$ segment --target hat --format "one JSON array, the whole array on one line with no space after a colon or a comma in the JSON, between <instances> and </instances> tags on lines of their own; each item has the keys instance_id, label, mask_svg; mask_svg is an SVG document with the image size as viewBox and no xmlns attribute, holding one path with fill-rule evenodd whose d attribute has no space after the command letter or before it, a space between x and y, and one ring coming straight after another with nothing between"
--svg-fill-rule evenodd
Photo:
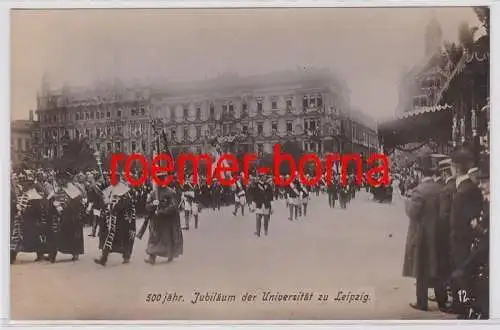
<instances>
[{"instance_id":1,"label":"hat","mask_svg":"<svg viewBox=\"0 0 500 330\"><path fill-rule=\"evenodd\" d=\"M479 171L480 173L478 177L480 179L486 179L490 177L490 162L489 155L484 155L481 159L479 165Z\"/></svg>"},{"instance_id":2,"label":"hat","mask_svg":"<svg viewBox=\"0 0 500 330\"><path fill-rule=\"evenodd\" d=\"M417 170L423 171L428 170L433 170L433 166L432 159L430 155L430 154L425 153L417 157L416 162L416 166Z\"/></svg>"},{"instance_id":3,"label":"hat","mask_svg":"<svg viewBox=\"0 0 500 330\"><path fill-rule=\"evenodd\" d=\"M452 156L452 162L456 164L468 166L473 160L473 156L472 153L468 150L464 148L462 148L455 151Z\"/></svg>"},{"instance_id":4,"label":"hat","mask_svg":"<svg viewBox=\"0 0 500 330\"><path fill-rule=\"evenodd\" d=\"M439 162L438 165L439 169L442 170L449 169L451 167L452 163L451 158L447 158Z\"/></svg>"},{"instance_id":5,"label":"hat","mask_svg":"<svg viewBox=\"0 0 500 330\"><path fill-rule=\"evenodd\" d=\"M469 169L467 173L468 175L475 174L479 172L479 168L475 167L474 167L470 169Z\"/></svg>"}]
</instances>

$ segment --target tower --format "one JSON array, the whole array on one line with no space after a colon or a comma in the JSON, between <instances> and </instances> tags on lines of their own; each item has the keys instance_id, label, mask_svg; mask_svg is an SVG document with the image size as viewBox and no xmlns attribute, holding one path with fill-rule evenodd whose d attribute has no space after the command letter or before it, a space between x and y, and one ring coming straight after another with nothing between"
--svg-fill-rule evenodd
<instances>
[{"instance_id":1,"label":"tower","mask_svg":"<svg viewBox=\"0 0 500 330\"><path fill-rule=\"evenodd\" d=\"M432 56L441 52L443 35L441 26L433 14L430 21L426 27L425 34L425 56Z\"/></svg>"}]
</instances>

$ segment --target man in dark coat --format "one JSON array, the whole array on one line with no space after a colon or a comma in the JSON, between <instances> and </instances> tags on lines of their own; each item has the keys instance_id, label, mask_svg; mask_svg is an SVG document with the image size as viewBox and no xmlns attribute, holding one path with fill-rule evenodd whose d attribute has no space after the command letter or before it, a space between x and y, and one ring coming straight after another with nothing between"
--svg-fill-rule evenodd
<instances>
[{"instance_id":1,"label":"man in dark coat","mask_svg":"<svg viewBox=\"0 0 500 330\"><path fill-rule=\"evenodd\" d=\"M443 182L443 186L440 193L439 201L439 220L437 226L437 233L436 238L438 262L438 272L434 287L436 297L436 301L440 310L445 311L448 298L446 286L451 273L450 260L450 219L451 207L453 199L453 195L456 189L455 177L451 168L451 159L446 159L439 162L439 167L441 174L441 182Z\"/></svg>"},{"instance_id":2,"label":"man in dark coat","mask_svg":"<svg viewBox=\"0 0 500 330\"><path fill-rule=\"evenodd\" d=\"M474 233L471 224L471 220L479 218L481 212L483 200L481 192L478 186L468 177L467 173L473 164L473 159L472 155L468 150L460 149L454 153L452 158L453 166L456 171L456 188L451 209L450 238L451 259L452 269L456 269L460 268L469 256L474 237ZM460 303L459 291L468 291L469 284L466 277L455 280L452 286L453 302L453 311L460 314L464 313L464 305Z\"/></svg>"},{"instance_id":3,"label":"man in dark coat","mask_svg":"<svg viewBox=\"0 0 500 330\"><path fill-rule=\"evenodd\" d=\"M183 238L180 221L180 213L179 209L180 199L180 195L173 189L166 186L162 187L158 186L150 194L147 199L146 208L150 214L149 231L150 233L146 252L149 256L144 262L154 265L158 256L167 258L167 263L183 254Z\"/></svg>"},{"instance_id":4,"label":"man in dark coat","mask_svg":"<svg viewBox=\"0 0 500 330\"><path fill-rule=\"evenodd\" d=\"M416 278L416 304L409 304L412 308L420 310L428 310L428 288L432 287L431 280L437 277L437 267L436 230L439 214L439 195L442 187L434 181L433 176L434 172L431 159L429 155L425 155L420 158L420 164L419 169L422 173L423 178L420 184L411 192L411 197L405 199L405 207L406 213L409 219L409 226L406 243L405 256L403 270L403 276Z\"/></svg>"}]
</instances>

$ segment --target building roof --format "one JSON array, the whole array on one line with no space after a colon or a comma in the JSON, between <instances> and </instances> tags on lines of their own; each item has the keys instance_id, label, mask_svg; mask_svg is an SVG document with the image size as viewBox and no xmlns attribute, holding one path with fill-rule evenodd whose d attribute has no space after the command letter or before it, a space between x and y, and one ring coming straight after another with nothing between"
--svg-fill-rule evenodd
<instances>
[{"instance_id":1,"label":"building roof","mask_svg":"<svg viewBox=\"0 0 500 330\"><path fill-rule=\"evenodd\" d=\"M29 120L16 120L11 122L11 130L14 131L30 131L32 127L34 124L34 122Z\"/></svg>"}]
</instances>

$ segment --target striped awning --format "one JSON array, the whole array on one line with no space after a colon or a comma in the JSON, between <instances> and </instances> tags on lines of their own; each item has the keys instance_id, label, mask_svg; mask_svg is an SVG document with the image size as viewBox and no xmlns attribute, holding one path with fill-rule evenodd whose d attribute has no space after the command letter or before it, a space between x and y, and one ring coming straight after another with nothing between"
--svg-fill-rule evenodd
<instances>
[{"instance_id":1,"label":"striped awning","mask_svg":"<svg viewBox=\"0 0 500 330\"><path fill-rule=\"evenodd\" d=\"M399 145L405 145L411 143L423 143L431 141L441 141L451 139L452 113L452 106L446 104L419 108L409 112L404 113L390 121L379 123L378 128L378 133L380 141L385 147L392 148Z\"/></svg>"},{"instance_id":2,"label":"striped awning","mask_svg":"<svg viewBox=\"0 0 500 330\"><path fill-rule=\"evenodd\" d=\"M412 111L406 112L399 116L396 120L399 119L403 119L405 118L417 116L426 113L442 111L448 110L452 108L453 107L447 104L443 104L445 105L437 105L428 107L424 107L418 108Z\"/></svg>"}]
</instances>

